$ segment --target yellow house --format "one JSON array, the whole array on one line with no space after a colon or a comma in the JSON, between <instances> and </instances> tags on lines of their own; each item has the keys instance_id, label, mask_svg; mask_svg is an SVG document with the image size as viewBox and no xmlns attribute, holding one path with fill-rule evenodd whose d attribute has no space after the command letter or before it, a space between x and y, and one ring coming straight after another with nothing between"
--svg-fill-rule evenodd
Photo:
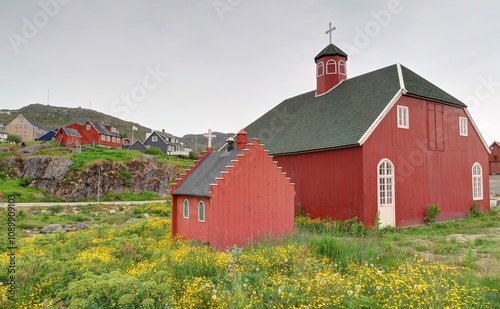
<instances>
[{"instance_id":1,"label":"yellow house","mask_svg":"<svg viewBox=\"0 0 500 309\"><path fill-rule=\"evenodd\" d=\"M35 120L25 117L20 114L13 120L5 126L5 132L9 134L21 136L23 142L25 141L29 141L37 139L46 133L47 133L47 129Z\"/></svg>"}]
</instances>

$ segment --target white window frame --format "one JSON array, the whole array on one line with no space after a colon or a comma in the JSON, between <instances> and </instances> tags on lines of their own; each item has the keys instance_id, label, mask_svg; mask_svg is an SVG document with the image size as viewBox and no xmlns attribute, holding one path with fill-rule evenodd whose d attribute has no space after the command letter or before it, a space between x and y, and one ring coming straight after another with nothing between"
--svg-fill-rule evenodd
<instances>
[{"instance_id":1,"label":"white window frame","mask_svg":"<svg viewBox=\"0 0 500 309\"><path fill-rule=\"evenodd\" d=\"M121 140L118 136L117 141L118 144L119 142L120 144Z\"/></svg>"},{"instance_id":2,"label":"white window frame","mask_svg":"<svg viewBox=\"0 0 500 309\"><path fill-rule=\"evenodd\" d=\"M116 137L113 136L112 138L112 142L115 143L116 143Z\"/></svg>"},{"instance_id":3,"label":"white window frame","mask_svg":"<svg viewBox=\"0 0 500 309\"><path fill-rule=\"evenodd\" d=\"M409 108L406 106L399 106L398 104L397 109L397 126L398 128L409 129Z\"/></svg>"},{"instance_id":4,"label":"white window frame","mask_svg":"<svg viewBox=\"0 0 500 309\"><path fill-rule=\"evenodd\" d=\"M106 137L106 141L109 142L111 141L111 138L108 134Z\"/></svg>"},{"instance_id":5,"label":"white window frame","mask_svg":"<svg viewBox=\"0 0 500 309\"><path fill-rule=\"evenodd\" d=\"M105 135L101 134L101 141L105 141L106 137L105 139Z\"/></svg>"},{"instance_id":6,"label":"white window frame","mask_svg":"<svg viewBox=\"0 0 500 309\"><path fill-rule=\"evenodd\" d=\"M468 119L465 117L459 117L459 130L460 136L468 136Z\"/></svg>"},{"instance_id":7,"label":"white window frame","mask_svg":"<svg viewBox=\"0 0 500 309\"><path fill-rule=\"evenodd\" d=\"M483 200L483 177L482 166L477 162L473 164L472 169L472 186L473 200Z\"/></svg>"},{"instance_id":8,"label":"white window frame","mask_svg":"<svg viewBox=\"0 0 500 309\"><path fill-rule=\"evenodd\" d=\"M206 210L205 203L202 201L200 201L198 205L198 221L201 222L205 222L205 212L206 214L205 208ZM201 213L202 211L202 215L200 215Z\"/></svg>"},{"instance_id":9,"label":"white window frame","mask_svg":"<svg viewBox=\"0 0 500 309\"><path fill-rule=\"evenodd\" d=\"M156 136L152 136L152 142L157 142L158 141L158 137Z\"/></svg>"},{"instance_id":10,"label":"white window frame","mask_svg":"<svg viewBox=\"0 0 500 309\"><path fill-rule=\"evenodd\" d=\"M336 74L337 72L337 64L335 60L331 59L326 62L326 74ZM332 66L333 67L333 71L329 70Z\"/></svg>"},{"instance_id":11,"label":"white window frame","mask_svg":"<svg viewBox=\"0 0 500 309\"><path fill-rule=\"evenodd\" d=\"M382 159L377 166L377 191L378 205L383 206L394 205L395 194L394 187L395 184L394 179L395 172L394 170L394 166L391 161L387 159ZM387 175L387 165L389 165L391 169L391 173ZM381 169L383 169L383 173L381 173Z\"/></svg>"},{"instance_id":12,"label":"white window frame","mask_svg":"<svg viewBox=\"0 0 500 309\"><path fill-rule=\"evenodd\" d=\"M325 69L324 64L321 60L319 63L318 61L317 68L317 77L323 76L325 72ZM321 75L320 72L320 68L321 70Z\"/></svg>"},{"instance_id":13,"label":"white window frame","mask_svg":"<svg viewBox=\"0 0 500 309\"><path fill-rule=\"evenodd\" d=\"M346 75L346 66L345 62L346 61L340 60L338 64L338 71L340 75Z\"/></svg>"},{"instance_id":14,"label":"white window frame","mask_svg":"<svg viewBox=\"0 0 500 309\"><path fill-rule=\"evenodd\" d=\"M86 130L89 130L87 131L91 130L91 125L89 124L86 125Z\"/></svg>"},{"instance_id":15,"label":"white window frame","mask_svg":"<svg viewBox=\"0 0 500 309\"><path fill-rule=\"evenodd\" d=\"M186 198L183 202L183 218L188 219L189 219L189 202Z\"/></svg>"}]
</instances>

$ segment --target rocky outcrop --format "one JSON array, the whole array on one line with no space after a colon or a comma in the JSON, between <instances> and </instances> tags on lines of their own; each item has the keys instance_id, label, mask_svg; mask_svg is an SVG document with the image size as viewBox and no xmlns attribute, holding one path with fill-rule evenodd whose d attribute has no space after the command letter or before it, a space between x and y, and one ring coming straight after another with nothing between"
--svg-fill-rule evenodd
<instances>
[{"instance_id":1,"label":"rocky outcrop","mask_svg":"<svg viewBox=\"0 0 500 309\"><path fill-rule=\"evenodd\" d=\"M80 171L71 171L72 160L59 156L33 156L31 157L18 157L12 158L7 161L10 176L20 178L28 176L33 179L31 185L44 190L47 194L65 199L96 197L98 192L102 196L111 192L129 192L140 193L146 191L154 192L162 196L167 196L170 182L181 173L181 167L174 167L168 163L160 161L153 157L147 157L126 162L119 162L101 161L90 165L87 169Z\"/></svg>"},{"instance_id":2,"label":"rocky outcrop","mask_svg":"<svg viewBox=\"0 0 500 309\"><path fill-rule=\"evenodd\" d=\"M33 156L24 158L19 157L11 158L7 163L9 167L17 167L17 169L11 169L11 176L22 178L26 176L39 180L61 180L66 176L74 162L67 158L56 156Z\"/></svg>"}]
</instances>

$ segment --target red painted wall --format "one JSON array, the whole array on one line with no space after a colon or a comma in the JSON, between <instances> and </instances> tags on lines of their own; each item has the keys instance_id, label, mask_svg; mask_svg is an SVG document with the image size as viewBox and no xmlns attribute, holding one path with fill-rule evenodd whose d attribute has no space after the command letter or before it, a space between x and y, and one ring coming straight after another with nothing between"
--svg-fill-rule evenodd
<instances>
[{"instance_id":1,"label":"red painted wall","mask_svg":"<svg viewBox=\"0 0 500 309\"><path fill-rule=\"evenodd\" d=\"M261 239L268 236L292 232L294 227L294 187L262 146L258 144L258 140L253 140L242 152L222 176L211 188L211 198L205 198L182 196L174 196L174 211L173 235L179 234L184 236L188 239L198 239L209 243L216 248L223 249L234 245L243 246L254 240ZM200 200L204 200L206 207L206 219L204 223L198 222L197 209ZM188 221L183 218L182 208L184 199L189 199L191 210L195 211Z\"/></svg>"},{"instance_id":2,"label":"red painted wall","mask_svg":"<svg viewBox=\"0 0 500 309\"><path fill-rule=\"evenodd\" d=\"M320 218L330 217L339 220L346 220L354 217L363 218L363 197L362 151L361 147L352 147L352 148L283 156L279 156L275 158L295 183L296 198L295 205L302 203L303 210L310 214L312 218Z\"/></svg>"},{"instance_id":3,"label":"red painted wall","mask_svg":"<svg viewBox=\"0 0 500 309\"><path fill-rule=\"evenodd\" d=\"M489 211L489 196L488 153L469 119L468 124L468 136L460 136L458 116L467 117L463 109L440 104L443 110L442 124L442 134L438 133L436 140L444 140L444 150L429 150L429 144L428 103L434 103L415 98L402 96L378 126L363 146L363 158L364 181L363 185L365 212L364 221L373 224L378 209L377 200L377 164L384 158L390 159L395 166L395 182L396 226L406 226L422 224L426 207L431 204L439 204L441 212L437 220L443 220L457 218L463 218L474 203L472 195L472 165L476 162L481 164L483 171L483 200L477 201L482 211ZM397 128L397 105L409 106L409 129L403 129Z\"/></svg>"}]
</instances>

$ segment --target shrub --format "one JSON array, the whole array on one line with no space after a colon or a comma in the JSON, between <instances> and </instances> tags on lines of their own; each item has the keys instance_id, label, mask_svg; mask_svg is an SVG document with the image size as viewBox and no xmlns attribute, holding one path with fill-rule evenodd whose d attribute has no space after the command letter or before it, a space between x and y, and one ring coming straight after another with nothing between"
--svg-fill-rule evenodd
<instances>
[{"instance_id":1,"label":"shrub","mask_svg":"<svg viewBox=\"0 0 500 309\"><path fill-rule=\"evenodd\" d=\"M8 140L8 142L21 143L22 141L21 137L16 135L10 134L8 134L7 142Z\"/></svg>"},{"instance_id":2,"label":"shrub","mask_svg":"<svg viewBox=\"0 0 500 309\"><path fill-rule=\"evenodd\" d=\"M479 209L477 202L475 202L473 206L470 209L467 215L467 217L469 217L476 218L481 216L482 214L482 213Z\"/></svg>"},{"instance_id":3,"label":"shrub","mask_svg":"<svg viewBox=\"0 0 500 309\"><path fill-rule=\"evenodd\" d=\"M50 206L49 209L49 211L53 213L54 214L61 212L62 208L62 206L58 205L53 205L55 206Z\"/></svg>"},{"instance_id":4,"label":"shrub","mask_svg":"<svg viewBox=\"0 0 500 309\"><path fill-rule=\"evenodd\" d=\"M440 208L438 204L434 204L428 206L425 213L426 217L425 216L424 221L426 221L429 223L435 223L437 217L440 212Z\"/></svg>"},{"instance_id":5,"label":"shrub","mask_svg":"<svg viewBox=\"0 0 500 309\"><path fill-rule=\"evenodd\" d=\"M33 179L29 176L27 176L23 177L23 178L19 180L19 186L23 187L27 187L32 183Z\"/></svg>"},{"instance_id":6,"label":"shrub","mask_svg":"<svg viewBox=\"0 0 500 309\"><path fill-rule=\"evenodd\" d=\"M156 147L152 147L148 148L145 152L146 154L153 155L163 155L163 153L160 148Z\"/></svg>"}]
</instances>

